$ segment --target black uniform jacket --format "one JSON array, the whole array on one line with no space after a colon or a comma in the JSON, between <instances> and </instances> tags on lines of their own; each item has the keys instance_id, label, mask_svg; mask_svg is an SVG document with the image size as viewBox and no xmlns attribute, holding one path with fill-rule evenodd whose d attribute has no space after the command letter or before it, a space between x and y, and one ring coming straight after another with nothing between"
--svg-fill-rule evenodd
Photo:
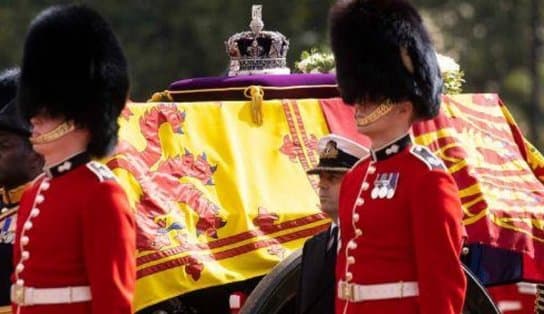
<instances>
[{"instance_id":1,"label":"black uniform jacket","mask_svg":"<svg viewBox=\"0 0 544 314\"><path fill-rule=\"evenodd\" d=\"M330 314L334 313L335 287L335 266L337 247L337 227L333 226L327 230L307 240L303 248L301 275L297 297L297 313L302 314Z\"/></svg>"}]
</instances>

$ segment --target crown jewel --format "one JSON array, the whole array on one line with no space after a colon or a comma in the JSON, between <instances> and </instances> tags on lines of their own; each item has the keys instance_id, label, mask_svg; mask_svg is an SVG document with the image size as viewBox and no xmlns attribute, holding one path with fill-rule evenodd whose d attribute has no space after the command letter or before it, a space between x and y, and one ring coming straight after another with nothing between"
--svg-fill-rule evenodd
<instances>
[{"instance_id":1,"label":"crown jewel","mask_svg":"<svg viewBox=\"0 0 544 314\"><path fill-rule=\"evenodd\" d=\"M289 74L290 70L286 65L286 57L289 46L289 41L285 36L278 32L268 31L263 31L264 23L262 19L262 5L252 5L252 19L249 25L251 31L247 31L234 34L225 42L227 54L230 58L229 76L259 74Z\"/></svg>"}]
</instances>

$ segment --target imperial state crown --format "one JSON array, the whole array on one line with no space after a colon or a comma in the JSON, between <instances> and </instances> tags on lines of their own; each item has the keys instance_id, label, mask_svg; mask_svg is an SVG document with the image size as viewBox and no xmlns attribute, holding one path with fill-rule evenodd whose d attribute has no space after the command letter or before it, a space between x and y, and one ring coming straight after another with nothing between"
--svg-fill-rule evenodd
<instances>
[{"instance_id":1,"label":"imperial state crown","mask_svg":"<svg viewBox=\"0 0 544 314\"><path fill-rule=\"evenodd\" d=\"M264 24L262 18L262 5L252 5L252 19L249 25L251 31L247 31L234 34L225 42L227 54L230 56L230 63L228 76L263 74L289 74L290 70L286 65L286 57L289 46L289 41L283 34L273 31L267 31L263 30Z\"/></svg>"}]
</instances>

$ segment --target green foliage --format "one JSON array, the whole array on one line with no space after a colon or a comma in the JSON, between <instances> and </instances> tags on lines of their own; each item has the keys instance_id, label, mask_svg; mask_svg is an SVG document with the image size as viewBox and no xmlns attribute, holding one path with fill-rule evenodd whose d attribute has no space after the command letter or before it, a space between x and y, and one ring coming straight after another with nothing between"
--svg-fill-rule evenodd
<instances>
[{"instance_id":1,"label":"green foliage","mask_svg":"<svg viewBox=\"0 0 544 314\"><path fill-rule=\"evenodd\" d=\"M530 77L527 69L520 68L516 69L513 69L506 75L501 83L502 86L504 86L504 90L515 99L521 99L525 98L530 94L531 84Z\"/></svg>"},{"instance_id":2,"label":"green foliage","mask_svg":"<svg viewBox=\"0 0 544 314\"><path fill-rule=\"evenodd\" d=\"M442 72L444 84L444 89L446 94L458 94L462 93L462 86L465 82L464 77L464 72L462 71L448 71L443 73Z\"/></svg>"}]
</instances>

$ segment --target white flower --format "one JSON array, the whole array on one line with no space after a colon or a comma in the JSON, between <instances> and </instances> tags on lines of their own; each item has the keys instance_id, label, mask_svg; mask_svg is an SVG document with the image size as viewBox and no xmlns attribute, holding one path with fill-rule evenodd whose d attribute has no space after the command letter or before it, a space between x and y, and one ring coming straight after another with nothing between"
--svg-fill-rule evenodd
<instances>
[{"instance_id":1,"label":"white flower","mask_svg":"<svg viewBox=\"0 0 544 314\"><path fill-rule=\"evenodd\" d=\"M322 52L316 49L312 49L309 51L304 51L301 56L301 60L295 64L297 69L298 70L303 73L328 73L334 66L334 57L332 53Z\"/></svg>"},{"instance_id":2,"label":"white flower","mask_svg":"<svg viewBox=\"0 0 544 314\"><path fill-rule=\"evenodd\" d=\"M460 67L453 58L436 53L437 59L438 59L438 63L441 73L452 72L456 72L460 71Z\"/></svg>"},{"instance_id":3,"label":"white flower","mask_svg":"<svg viewBox=\"0 0 544 314\"><path fill-rule=\"evenodd\" d=\"M441 72L444 84L444 88L443 92L446 94L458 94L462 92L462 86L465 81L464 78L464 74L461 70L460 67L453 58L436 53L437 58L439 67Z\"/></svg>"},{"instance_id":4,"label":"white flower","mask_svg":"<svg viewBox=\"0 0 544 314\"><path fill-rule=\"evenodd\" d=\"M307 69L308 63L306 58L305 60L303 60L297 63L297 66L299 70L303 73L305 73Z\"/></svg>"}]
</instances>

